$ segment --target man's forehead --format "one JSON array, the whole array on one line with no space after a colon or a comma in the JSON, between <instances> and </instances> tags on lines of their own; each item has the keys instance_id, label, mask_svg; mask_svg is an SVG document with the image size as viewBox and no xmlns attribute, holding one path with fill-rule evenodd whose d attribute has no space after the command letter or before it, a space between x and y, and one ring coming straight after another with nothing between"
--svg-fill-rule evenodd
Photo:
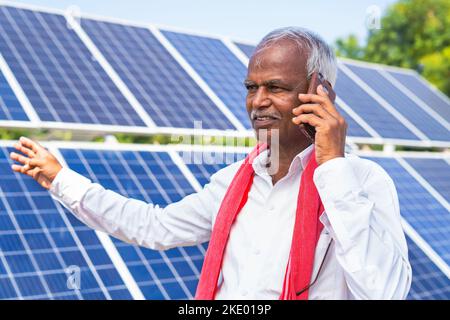
<instances>
[{"instance_id":1,"label":"man's forehead","mask_svg":"<svg viewBox=\"0 0 450 320\"><path fill-rule=\"evenodd\" d=\"M294 41L287 39L282 39L272 43L257 51L251 58L249 64L249 72L254 71L271 70L288 71L290 70L297 73L306 71L306 64L307 56L306 51L300 48Z\"/></svg>"}]
</instances>

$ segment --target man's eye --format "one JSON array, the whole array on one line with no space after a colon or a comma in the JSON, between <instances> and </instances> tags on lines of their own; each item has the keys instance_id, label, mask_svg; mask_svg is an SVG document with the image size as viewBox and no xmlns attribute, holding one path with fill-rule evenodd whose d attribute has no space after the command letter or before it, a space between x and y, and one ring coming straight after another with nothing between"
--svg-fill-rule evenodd
<instances>
[{"instance_id":1,"label":"man's eye","mask_svg":"<svg viewBox=\"0 0 450 320\"><path fill-rule=\"evenodd\" d=\"M247 90L247 91L251 92L257 90L257 86L255 85L245 85L245 86Z\"/></svg>"},{"instance_id":2,"label":"man's eye","mask_svg":"<svg viewBox=\"0 0 450 320\"><path fill-rule=\"evenodd\" d=\"M284 90L280 87L276 86L269 86L268 88L270 92L274 92L275 93L283 91Z\"/></svg>"}]
</instances>

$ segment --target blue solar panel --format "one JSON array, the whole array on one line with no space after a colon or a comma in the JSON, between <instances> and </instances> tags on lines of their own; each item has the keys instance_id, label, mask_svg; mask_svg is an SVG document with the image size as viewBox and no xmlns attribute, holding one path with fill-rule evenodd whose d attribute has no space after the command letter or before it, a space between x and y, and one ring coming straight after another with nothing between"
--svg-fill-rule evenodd
<instances>
[{"instance_id":1,"label":"blue solar panel","mask_svg":"<svg viewBox=\"0 0 450 320\"><path fill-rule=\"evenodd\" d=\"M447 209L440 204L428 191L403 168L397 160L390 158L386 158L376 157L378 158L369 158L381 165L393 179L397 189L399 200L401 213L404 218L441 257L448 265L450 262L450 237L447 236L450 232L450 215Z\"/></svg>"},{"instance_id":2,"label":"blue solar panel","mask_svg":"<svg viewBox=\"0 0 450 320\"><path fill-rule=\"evenodd\" d=\"M360 137L373 137L357 122L346 112L339 105L336 101L335 105L338 110L338 111L345 119L348 125L347 134L347 136Z\"/></svg>"},{"instance_id":3,"label":"blue solar panel","mask_svg":"<svg viewBox=\"0 0 450 320\"><path fill-rule=\"evenodd\" d=\"M202 121L202 127L208 129L236 129L219 109L190 77L148 29L92 20L83 19L81 25L135 96L150 116L158 126L169 127L194 128L194 121Z\"/></svg>"},{"instance_id":4,"label":"blue solar panel","mask_svg":"<svg viewBox=\"0 0 450 320\"><path fill-rule=\"evenodd\" d=\"M450 123L450 104L449 100L444 98L431 89L428 85L424 84L419 78L419 76L389 70L388 73L401 83L430 107L436 111L440 115Z\"/></svg>"},{"instance_id":5,"label":"blue solar panel","mask_svg":"<svg viewBox=\"0 0 450 320\"><path fill-rule=\"evenodd\" d=\"M83 226L74 218L65 212L61 206L52 200L51 196L30 177L17 174L10 169L9 153L12 148L1 148L0 153L0 299L93 299L118 298L127 299L132 298L94 232ZM71 265L80 269L80 290L75 290L68 286L68 269Z\"/></svg>"},{"instance_id":6,"label":"blue solar panel","mask_svg":"<svg viewBox=\"0 0 450 320\"><path fill-rule=\"evenodd\" d=\"M426 181L441 195L445 198L447 202L450 202L450 165L443 159L435 159L413 158L404 158Z\"/></svg>"},{"instance_id":7,"label":"blue solar panel","mask_svg":"<svg viewBox=\"0 0 450 320\"><path fill-rule=\"evenodd\" d=\"M188 151L186 152L180 152L179 154L182 158L184 162L192 173L199 183L203 186L209 182L211 175L230 164L241 160L245 158L246 154L242 153L213 152L208 153L196 152L192 152Z\"/></svg>"},{"instance_id":8,"label":"blue solar panel","mask_svg":"<svg viewBox=\"0 0 450 320\"><path fill-rule=\"evenodd\" d=\"M246 57L250 58L252 55L256 47L256 46L245 44L237 42L235 42L236 46L248 56Z\"/></svg>"},{"instance_id":9,"label":"blue solar panel","mask_svg":"<svg viewBox=\"0 0 450 320\"><path fill-rule=\"evenodd\" d=\"M412 267L412 283L408 298L414 300L446 300L450 299L450 281L448 278L424 253L408 236L407 241L409 253L409 260Z\"/></svg>"},{"instance_id":10,"label":"blue solar panel","mask_svg":"<svg viewBox=\"0 0 450 320\"><path fill-rule=\"evenodd\" d=\"M25 121L29 121L29 119L7 81L2 72L0 72L0 120L8 120Z\"/></svg>"},{"instance_id":11,"label":"blue solar panel","mask_svg":"<svg viewBox=\"0 0 450 320\"><path fill-rule=\"evenodd\" d=\"M343 71L339 70L336 86L336 94L348 105L377 132L385 138L417 140L418 138L396 118L384 108L348 76Z\"/></svg>"},{"instance_id":12,"label":"blue solar panel","mask_svg":"<svg viewBox=\"0 0 450 320\"><path fill-rule=\"evenodd\" d=\"M109 77L78 37L73 30L69 29L63 16L1 6L0 11L0 49L2 54L41 120L74 123L140 126L145 125L136 112L122 95Z\"/></svg>"},{"instance_id":13,"label":"blue solar panel","mask_svg":"<svg viewBox=\"0 0 450 320\"><path fill-rule=\"evenodd\" d=\"M161 31L187 61L202 78L233 113L240 122L247 128L252 128L245 107L246 90L243 84L247 71L246 67L220 40L216 39L166 31Z\"/></svg>"},{"instance_id":14,"label":"blue solar panel","mask_svg":"<svg viewBox=\"0 0 450 320\"><path fill-rule=\"evenodd\" d=\"M167 153L163 152L104 151L86 150L73 150L65 149L61 151L70 167L85 175L104 186L125 196L164 206L169 203L177 201L195 191ZM204 247L198 246L172 249L168 251L156 251L127 244L115 239L114 243L144 295L148 299L186 299L194 296L199 275L203 261Z\"/></svg>"},{"instance_id":15,"label":"blue solar panel","mask_svg":"<svg viewBox=\"0 0 450 320\"><path fill-rule=\"evenodd\" d=\"M360 66L356 66L352 64L344 64L356 74L400 113L406 118L428 137L432 140L450 141L450 132L432 117L428 113L402 92L384 77L375 69Z\"/></svg>"}]
</instances>

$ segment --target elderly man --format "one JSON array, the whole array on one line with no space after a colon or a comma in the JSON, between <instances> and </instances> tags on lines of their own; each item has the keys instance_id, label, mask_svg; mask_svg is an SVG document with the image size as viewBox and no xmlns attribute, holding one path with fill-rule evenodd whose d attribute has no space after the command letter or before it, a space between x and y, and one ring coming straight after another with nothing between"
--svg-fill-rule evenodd
<instances>
[{"instance_id":1,"label":"elderly man","mask_svg":"<svg viewBox=\"0 0 450 320\"><path fill-rule=\"evenodd\" d=\"M36 142L23 137L15 146L23 155L12 153L11 158L21 163L13 166L13 170L32 176L86 224L128 242L158 250L210 241L196 294L199 299L405 299L411 285L411 269L408 260L406 241L402 229L397 195L393 182L383 169L375 163L344 152L346 123L329 98L323 86L317 87L317 94L306 94L311 76L314 72L322 74L332 85L335 81L337 69L335 57L330 47L319 37L306 29L291 27L274 30L260 42L251 58L245 83L247 90L246 107L256 133L265 130L271 143L259 145L245 160L232 164L213 175L204 189L164 208L123 197L60 165L53 156ZM313 144L298 126L308 125L316 129Z\"/></svg>"}]
</instances>

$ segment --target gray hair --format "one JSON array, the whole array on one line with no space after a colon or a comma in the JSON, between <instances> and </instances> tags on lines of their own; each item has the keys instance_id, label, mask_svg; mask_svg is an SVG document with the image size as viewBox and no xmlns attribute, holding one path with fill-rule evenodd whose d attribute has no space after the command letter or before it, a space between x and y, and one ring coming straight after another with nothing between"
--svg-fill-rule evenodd
<instances>
[{"instance_id":1,"label":"gray hair","mask_svg":"<svg viewBox=\"0 0 450 320\"><path fill-rule=\"evenodd\" d=\"M254 55L260 51L266 48L280 40L285 39L289 39L295 42L300 50L306 48L308 52L307 65L307 75L309 80L313 72L319 72L334 86L337 75L337 61L333 49L317 34L307 29L299 27L284 27L275 30L266 35L259 43L254 51Z\"/></svg>"}]
</instances>

